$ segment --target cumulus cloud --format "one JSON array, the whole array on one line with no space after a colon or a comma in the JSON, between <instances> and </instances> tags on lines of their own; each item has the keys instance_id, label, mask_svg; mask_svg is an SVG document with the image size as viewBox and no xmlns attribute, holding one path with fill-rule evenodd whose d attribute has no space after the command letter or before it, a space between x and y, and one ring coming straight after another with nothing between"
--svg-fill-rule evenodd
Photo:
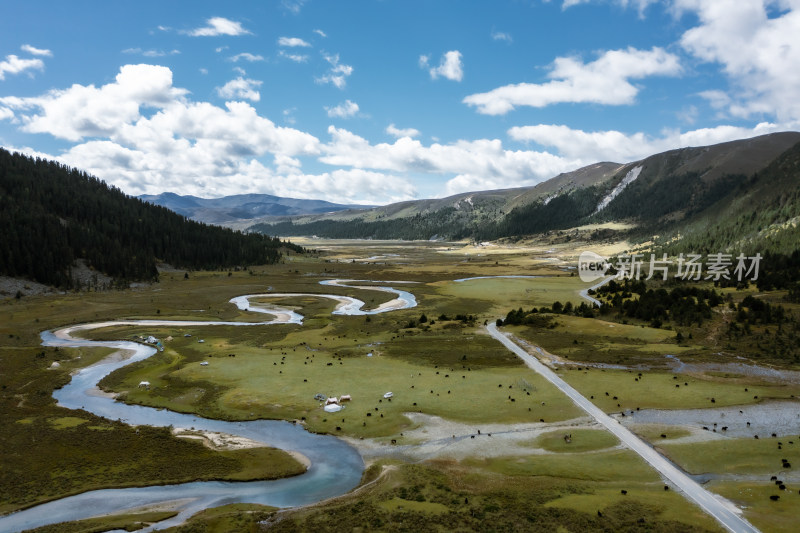
<instances>
[{"instance_id":1,"label":"cumulus cloud","mask_svg":"<svg viewBox=\"0 0 800 533\"><path fill-rule=\"evenodd\" d=\"M294 37L280 37L278 40L278 45L286 47L311 47L310 43L307 42L300 38Z\"/></svg>"},{"instance_id":2,"label":"cumulus cloud","mask_svg":"<svg viewBox=\"0 0 800 533\"><path fill-rule=\"evenodd\" d=\"M7 56L4 61L0 61L0 81L4 80L6 74L18 74L27 70L44 70L44 64L42 60L37 58L29 59L20 58L17 56L12 54Z\"/></svg>"},{"instance_id":3,"label":"cumulus cloud","mask_svg":"<svg viewBox=\"0 0 800 533\"><path fill-rule=\"evenodd\" d=\"M39 56L52 57L52 52L48 49L40 49L32 46L28 44L24 44L19 48L23 51L33 55Z\"/></svg>"},{"instance_id":4,"label":"cumulus cloud","mask_svg":"<svg viewBox=\"0 0 800 533\"><path fill-rule=\"evenodd\" d=\"M190 36L218 36L222 35L233 36L237 36L251 34L251 32L245 29L240 22L234 21L221 17L212 17L207 20L207 25L187 32Z\"/></svg>"},{"instance_id":5,"label":"cumulus cloud","mask_svg":"<svg viewBox=\"0 0 800 533\"><path fill-rule=\"evenodd\" d=\"M388 134L393 136L397 138L406 137L410 137L412 138L417 136L420 134L419 130L412 128L406 128L402 129L396 127L394 123L391 123L385 130Z\"/></svg>"},{"instance_id":6,"label":"cumulus cloud","mask_svg":"<svg viewBox=\"0 0 800 533\"><path fill-rule=\"evenodd\" d=\"M445 53L440 61L439 65L429 69L429 73L432 79L436 79L439 77L443 77L447 79L460 82L463 78L463 67L461 59L462 55L459 51L453 50ZM420 56L419 63L422 68L427 68L429 61L428 56Z\"/></svg>"},{"instance_id":7,"label":"cumulus cloud","mask_svg":"<svg viewBox=\"0 0 800 533\"><path fill-rule=\"evenodd\" d=\"M685 50L704 62L720 64L731 85L728 92L718 90L704 94L714 107L725 110L730 116L741 118L768 115L776 117L778 121L800 120L800 56L800 3L794 0L674 0L674 6L678 14L689 12L699 17L699 24L685 32L680 39L680 44Z\"/></svg>"},{"instance_id":8,"label":"cumulus cloud","mask_svg":"<svg viewBox=\"0 0 800 533\"><path fill-rule=\"evenodd\" d=\"M577 57L560 57L555 60L548 76L552 81L542 84L522 83L503 86L488 92L470 95L462 99L464 103L476 107L479 113L494 115L504 114L519 106L543 107L554 104L567 102L578 103L596 103L610 105L633 104L640 89L629 81L655 75L674 76L681 73L681 66L678 57L658 47L647 50L638 50L630 47L624 50L607 51L592 63L584 63Z\"/></svg>"},{"instance_id":9,"label":"cumulus cloud","mask_svg":"<svg viewBox=\"0 0 800 533\"><path fill-rule=\"evenodd\" d=\"M367 161L357 162L362 155L349 151L344 130L336 130L332 142L324 144L310 134L288 127L280 127L261 115L247 101L229 101L222 107L206 102L193 102L188 99L188 91L172 86L172 74L169 68L149 65L126 65L114 81L101 87L74 85L70 88L31 98L0 97L0 118L19 118L26 131L49 134L76 142L71 148L57 157L42 155L88 171L131 194L156 193L171 190L203 196L215 196L247 192L262 192L300 198L321 198L347 203L384 203L414 198L417 193L413 185L390 168L370 168ZM317 173L303 172L302 157L336 156L341 150L356 164ZM401 169L413 166L398 152L390 158L395 161L389 166ZM457 161L461 153L446 156ZM145 106L155 111L143 114ZM429 149L419 146L421 155ZM290 108L283 116L291 118ZM366 153L376 148L367 146ZM433 161L440 156L428 156Z\"/></svg>"},{"instance_id":10,"label":"cumulus cloud","mask_svg":"<svg viewBox=\"0 0 800 533\"><path fill-rule=\"evenodd\" d=\"M353 102L348 99L336 106L332 107L325 107L328 117L335 118L335 117L342 118L349 118L355 116L359 110L358 104Z\"/></svg>"},{"instance_id":11,"label":"cumulus cloud","mask_svg":"<svg viewBox=\"0 0 800 533\"><path fill-rule=\"evenodd\" d=\"M383 143L372 145L365 139L347 130L331 126L327 129L332 139L321 147L323 155L319 158L321 162L336 166L405 173L414 172L444 175L456 175L447 185L448 194L458 190L468 184L481 184L475 188L486 188L501 182L505 187L531 185L564 171L577 168L577 161L544 152L505 150L500 140L483 139L472 141L459 141L447 145L437 143L427 146L409 137L401 137L391 144Z\"/></svg>"},{"instance_id":12,"label":"cumulus cloud","mask_svg":"<svg viewBox=\"0 0 800 533\"><path fill-rule=\"evenodd\" d=\"M629 134L614 130L589 132L562 125L542 125L514 127L507 131L510 137L519 141L534 142L542 146L554 148L564 157L580 160L583 165L601 161L609 161L624 163L641 159L660 152L683 147L711 145L743 138L748 138L778 131L784 128L772 123L762 123L752 128L725 125L682 132L675 130L665 130L658 137L640 132Z\"/></svg>"},{"instance_id":13,"label":"cumulus cloud","mask_svg":"<svg viewBox=\"0 0 800 533\"><path fill-rule=\"evenodd\" d=\"M222 98L229 99L246 99L255 102L260 101L260 94L257 89L262 85L261 81L239 77L228 82L223 86L216 89L217 94Z\"/></svg>"},{"instance_id":14,"label":"cumulus cloud","mask_svg":"<svg viewBox=\"0 0 800 533\"><path fill-rule=\"evenodd\" d=\"M323 54L324 59L331 65L330 70L324 75L316 79L316 83L324 84L329 83L342 90L346 85L346 79L352 74L353 70L352 66L340 63L339 55L337 54L333 55Z\"/></svg>"},{"instance_id":15,"label":"cumulus cloud","mask_svg":"<svg viewBox=\"0 0 800 533\"><path fill-rule=\"evenodd\" d=\"M182 98L188 91L172 87L172 72L166 67L147 65L124 65L113 82L98 88L93 85L84 86L76 84L68 89L51 91L42 96L28 98L0 97L0 104L23 112L23 130L32 133L47 133L56 137L76 142L86 137L107 136L113 134L124 124L137 119L140 115L140 107L161 108ZM33 113L25 112L34 109Z\"/></svg>"}]
</instances>

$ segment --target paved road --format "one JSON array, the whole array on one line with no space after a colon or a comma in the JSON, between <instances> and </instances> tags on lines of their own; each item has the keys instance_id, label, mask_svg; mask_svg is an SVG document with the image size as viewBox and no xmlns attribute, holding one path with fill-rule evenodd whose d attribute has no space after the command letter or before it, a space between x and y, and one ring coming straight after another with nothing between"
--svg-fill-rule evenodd
<instances>
[{"instance_id":1,"label":"paved road","mask_svg":"<svg viewBox=\"0 0 800 533\"><path fill-rule=\"evenodd\" d=\"M498 330L495 324L489 324L486 328L491 335L523 360L526 365L544 377L573 400L580 407L619 438L621 442L638 454L664 477L681 490L686 497L697 504L730 531L735 533L754 532L759 531L741 516L741 509L708 491L677 468L637 436L596 406L536 358L528 353Z\"/></svg>"}]
</instances>

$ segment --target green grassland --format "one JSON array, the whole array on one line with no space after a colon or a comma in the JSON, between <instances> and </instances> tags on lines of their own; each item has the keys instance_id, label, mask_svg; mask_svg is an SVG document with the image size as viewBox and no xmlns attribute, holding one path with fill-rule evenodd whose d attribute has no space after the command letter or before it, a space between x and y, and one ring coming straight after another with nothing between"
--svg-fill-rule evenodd
<instances>
[{"instance_id":1,"label":"green grassland","mask_svg":"<svg viewBox=\"0 0 800 533\"><path fill-rule=\"evenodd\" d=\"M686 502L679 494L664 490L659 480L636 481L637 470L613 483L551 477L545 474L499 474L482 464L464 464L433 462L419 465L397 465L375 464L365 474L366 486L354 494L309 507L283 512L266 521L270 531L285 532L310 531L328 532L341 531L343 523L351 531L527 531L542 532L565 531L623 531L645 529L649 531L720 531L719 527L698 508ZM185 533L202 530L193 520L173 531ZM592 453L578 467L595 463ZM621 494L621 487L628 487L628 495Z\"/></svg>"},{"instance_id":2,"label":"green grassland","mask_svg":"<svg viewBox=\"0 0 800 533\"><path fill-rule=\"evenodd\" d=\"M557 300L563 303L570 302L576 305L583 301L577 291L590 287L592 283L583 283L578 277L563 274L536 278L512 278L478 279L459 282L450 281L439 283L439 293L455 298L467 298L482 301L492 302L491 311L497 315L505 315L509 309L514 309L522 306L526 308L534 306L550 305Z\"/></svg>"},{"instance_id":3,"label":"green grassland","mask_svg":"<svg viewBox=\"0 0 800 533\"><path fill-rule=\"evenodd\" d=\"M566 432L558 431L549 432L541 435L532 441L531 445L551 452L564 453L575 453L601 450L619 445L619 440L613 435L605 430L591 429L574 429ZM565 433L569 435L569 441L563 437Z\"/></svg>"},{"instance_id":4,"label":"green grassland","mask_svg":"<svg viewBox=\"0 0 800 533\"><path fill-rule=\"evenodd\" d=\"M797 486L786 490L781 490L766 478L763 482L733 481L712 480L708 484L708 488L733 502L746 510L745 516L755 526L765 532L774 531L791 531L797 528L797 518L800 514L800 499ZM770 500L770 496L779 496L777 501Z\"/></svg>"},{"instance_id":5,"label":"green grassland","mask_svg":"<svg viewBox=\"0 0 800 533\"><path fill-rule=\"evenodd\" d=\"M233 344L230 338L218 338L212 327L192 338L175 337L164 352L122 370L104 380L103 387L125 392L125 401L228 419L276 418L302 420L314 432L334 432L357 437L393 437L411 427L405 412L420 412L469 423L516 423L536 420L559 421L579 416L580 411L551 385L487 336L473 332L443 328L382 341L369 335L351 339L359 331L341 335L291 326L278 326L287 330L285 337L259 345ZM339 414L325 413L313 396L319 392L331 397L349 393L353 398ZM151 381L150 390L136 387L141 380ZM389 390L395 394L391 400L381 398ZM206 340L201 345L194 340L199 336Z\"/></svg>"},{"instance_id":6,"label":"green grassland","mask_svg":"<svg viewBox=\"0 0 800 533\"><path fill-rule=\"evenodd\" d=\"M69 372L106 356L107 350L40 348L39 331L72 324L117 319L270 320L270 315L241 312L227 301L241 294L302 292L349 295L364 300L370 309L393 298L389 293L318 285L323 278L419 281L398 287L413 293L420 304L416 308L369 316L331 316L335 301L310 296L265 298L261 302L293 308L305 316L304 325L157 327L118 326L83 333L91 339L132 339L141 335L172 336L164 351L109 375L101 385L126 401L225 419L296 419L312 431L397 441L412 424L404 413L419 412L467 423L557 422L582 415L572 403L482 331L483 323L505 315L510 308L550 305L554 301L579 303L580 280L551 267L530 249L486 249L439 243L365 243L360 241L305 255L290 254L283 264L225 272L164 272L159 283L125 291L56 294L0 301L0 423L11 430L0 432L0 445L7 451L0 459L0 513L92 488L196 479L250 479L292 474L300 466L286 455L271 451L219 452L172 436L166 429L136 428L55 406L51 391L67 382ZM268 508L232 506L204 512L176 531L257 531L264 519L277 531L336 530L343 522L360 531L399 529L420 530L474 530L489 522L499 530L624 530L645 527L654 531L719 530L713 521L674 491L665 491L657 474L629 451L618 449L615 437L596 429L572 429L573 441L565 444L562 431L547 432L530 443L532 454L413 465L379 463L364 474L371 484L356 494L295 511L275 513ZM674 377L660 369L635 372L583 368L558 372L608 413L638 407L679 408L741 404L799 394L800 389L757 383L747 378L716 375ZM678 347L673 331L558 315L555 328L510 328L516 335L574 361L659 362L665 353L702 352L704 341ZM340 413L327 414L313 397L317 393L354 397ZM477 275L548 275L537 279L478 280L453 284L451 280ZM660 440L661 428L644 428L658 447L681 435L679 428ZM362 258L396 252L398 256L379 265ZM143 379L151 383L150 390L137 387ZM382 397L387 390L395 393L390 402ZM716 454L713 442L705 453Z\"/></svg>"},{"instance_id":7,"label":"green grassland","mask_svg":"<svg viewBox=\"0 0 800 533\"><path fill-rule=\"evenodd\" d=\"M30 530L30 533L101 533L112 530L136 531L155 523L174 517L178 512L164 511L156 512L147 512L123 514L71 522L54 524Z\"/></svg>"},{"instance_id":8,"label":"green grassland","mask_svg":"<svg viewBox=\"0 0 800 533\"><path fill-rule=\"evenodd\" d=\"M800 465L800 435L771 438L764 434L760 439L728 438L691 444L663 443L658 445L666 455L690 473L697 474L710 472L724 474L757 474L764 473L767 481L771 475L780 475L781 472L790 471ZM782 459L787 459L793 467L784 469ZM800 484L796 484L795 491L800 490Z\"/></svg>"},{"instance_id":9,"label":"green grassland","mask_svg":"<svg viewBox=\"0 0 800 533\"><path fill-rule=\"evenodd\" d=\"M634 371L583 367L579 370L573 367L559 368L559 375L606 412L652 408L677 409L716 407L750 404L768 400L788 399L800 393L800 385L760 384L741 385L740 380L711 376L689 376L650 370Z\"/></svg>"}]
</instances>

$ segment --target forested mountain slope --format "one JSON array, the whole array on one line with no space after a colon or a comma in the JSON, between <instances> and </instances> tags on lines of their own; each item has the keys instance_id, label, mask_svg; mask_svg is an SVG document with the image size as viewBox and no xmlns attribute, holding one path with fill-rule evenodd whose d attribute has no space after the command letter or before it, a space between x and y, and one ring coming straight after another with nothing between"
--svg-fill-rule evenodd
<instances>
[{"instance_id":1,"label":"forested mountain slope","mask_svg":"<svg viewBox=\"0 0 800 533\"><path fill-rule=\"evenodd\" d=\"M65 288L75 285L71 273L77 259L84 259L90 267L121 282L157 279L156 261L163 261L180 268L223 268L245 265L273 263L279 260L281 246L300 248L263 235L238 233L229 229L197 223L166 209L135 199L83 172L54 162L30 158L0 148L0 274L28 279Z\"/></svg>"},{"instance_id":2,"label":"forested mountain slope","mask_svg":"<svg viewBox=\"0 0 800 533\"><path fill-rule=\"evenodd\" d=\"M794 164L800 132L783 132L709 146L672 150L627 164L601 163L558 176L531 188L465 193L448 199L407 202L361 212L354 211L332 215L296 218L252 226L252 230L278 235L317 235L323 237L423 239L437 238L489 240L509 237L513 238L607 222L626 222L625 237L647 241L657 234L673 245L690 235L698 236L714 230L716 246L733 244L749 232L771 228L771 243L785 242L794 226L789 220L800 215L800 207L795 199L800 192L800 172ZM735 221L746 212L750 222ZM780 245L772 248L776 251L791 251Z\"/></svg>"}]
</instances>

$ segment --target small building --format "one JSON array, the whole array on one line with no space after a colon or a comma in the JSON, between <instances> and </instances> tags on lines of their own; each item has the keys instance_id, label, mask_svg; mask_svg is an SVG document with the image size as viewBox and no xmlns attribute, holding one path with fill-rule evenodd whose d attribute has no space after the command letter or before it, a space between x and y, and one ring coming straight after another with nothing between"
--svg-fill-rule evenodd
<instances>
[{"instance_id":1,"label":"small building","mask_svg":"<svg viewBox=\"0 0 800 533\"><path fill-rule=\"evenodd\" d=\"M392 392L388 392L383 395L383 398L388 399L393 397L393 393Z\"/></svg>"},{"instance_id":2,"label":"small building","mask_svg":"<svg viewBox=\"0 0 800 533\"><path fill-rule=\"evenodd\" d=\"M140 388L145 388L149 389L150 387L150 382L148 381L141 381L138 386Z\"/></svg>"},{"instance_id":3,"label":"small building","mask_svg":"<svg viewBox=\"0 0 800 533\"><path fill-rule=\"evenodd\" d=\"M350 395L343 395L339 397L339 402L351 401L352 399Z\"/></svg>"},{"instance_id":4,"label":"small building","mask_svg":"<svg viewBox=\"0 0 800 533\"><path fill-rule=\"evenodd\" d=\"M331 397L326 399L326 405L337 404L339 403L339 400L335 397Z\"/></svg>"}]
</instances>

